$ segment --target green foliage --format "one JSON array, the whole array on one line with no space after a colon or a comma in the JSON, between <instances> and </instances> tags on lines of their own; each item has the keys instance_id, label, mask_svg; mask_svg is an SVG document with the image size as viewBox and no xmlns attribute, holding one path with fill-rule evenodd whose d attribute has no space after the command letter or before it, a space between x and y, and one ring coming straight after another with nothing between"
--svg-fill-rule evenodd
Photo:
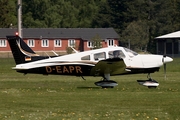
<instances>
[{"instance_id":1,"label":"green foliage","mask_svg":"<svg viewBox=\"0 0 180 120\"><path fill-rule=\"evenodd\" d=\"M16 27L17 22L16 11L16 1L14 0L0 0L1 7L0 12L0 27L3 28L3 27L5 28L12 27Z\"/></svg>"},{"instance_id":2,"label":"green foliage","mask_svg":"<svg viewBox=\"0 0 180 120\"><path fill-rule=\"evenodd\" d=\"M127 38L133 39L132 44L135 42L134 45L140 45L138 41L142 41L144 43L138 47L138 49L144 49L149 51L153 53L156 47L154 41L155 37L175 31L179 30L180 26L180 18L179 20L180 12L180 2L177 0L157 0L159 1L151 0L135 0L131 1L123 0L65 0L22 0L23 3L22 8L22 22L24 28L93 28L97 27L104 28L113 27L123 39L121 39L121 42L127 43ZM0 14L0 27L17 27L17 13L16 9L17 5L17 1L13 0L0 0L1 7ZM132 31L132 35L127 33L128 31ZM130 30L133 24L134 28ZM139 35L141 31L141 35ZM133 34L137 34L136 36ZM139 23L142 22L142 24Z\"/></svg>"},{"instance_id":3,"label":"green foliage","mask_svg":"<svg viewBox=\"0 0 180 120\"><path fill-rule=\"evenodd\" d=\"M45 1L39 0L27 1L29 0L24 0L24 6L26 6L24 12L22 12L26 15L23 17L24 21L24 26L27 27L51 27L55 28L60 27L68 28L83 27L91 27L93 17L97 12L97 8L95 3L94 0L88 1L71 1L73 0L60 1L56 0L52 1L47 0Z\"/></svg>"},{"instance_id":4,"label":"green foliage","mask_svg":"<svg viewBox=\"0 0 180 120\"><path fill-rule=\"evenodd\" d=\"M136 50L136 51L140 51L144 50L146 51L149 38L149 29L146 23L147 22L139 21L134 21L133 23L132 21L122 33L121 41L125 42L129 45L130 43L130 48Z\"/></svg>"},{"instance_id":5,"label":"green foliage","mask_svg":"<svg viewBox=\"0 0 180 120\"><path fill-rule=\"evenodd\" d=\"M67 47L66 49L66 53L69 54L70 54L74 51L73 50L71 47Z\"/></svg>"},{"instance_id":6,"label":"green foliage","mask_svg":"<svg viewBox=\"0 0 180 120\"><path fill-rule=\"evenodd\" d=\"M92 49L95 49L102 48L102 42L101 44L102 39L101 38L98 34L96 35L91 39L92 45Z\"/></svg>"},{"instance_id":7,"label":"green foliage","mask_svg":"<svg viewBox=\"0 0 180 120\"><path fill-rule=\"evenodd\" d=\"M92 27L98 27L105 28L112 27L111 19L112 19L110 6L109 6L107 1L105 0L99 0L101 1L97 2L98 12L94 17L94 19L92 21Z\"/></svg>"},{"instance_id":8,"label":"green foliage","mask_svg":"<svg viewBox=\"0 0 180 120\"><path fill-rule=\"evenodd\" d=\"M116 29L118 33L120 33L124 30L125 26L128 21L127 11L128 5L126 0L112 0L114 1L110 0L107 0L107 1L109 5L110 10L111 10L109 14L110 14L111 18L111 25L109 25Z\"/></svg>"}]
</instances>

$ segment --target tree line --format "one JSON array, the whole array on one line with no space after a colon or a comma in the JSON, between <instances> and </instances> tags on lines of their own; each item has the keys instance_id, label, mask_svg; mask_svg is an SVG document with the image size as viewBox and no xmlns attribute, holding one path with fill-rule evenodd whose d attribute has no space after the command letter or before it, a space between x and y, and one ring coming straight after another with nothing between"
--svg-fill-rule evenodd
<instances>
[{"instance_id":1,"label":"tree line","mask_svg":"<svg viewBox=\"0 0 180 120\"><path fill-rule=\"evenodd\" d=\"M155 43L154 38L158 36L179 30L180 26L180 18L179 20L180 12L180 1L178 0L129 0L22 0L22 23L23 28L106 28L113 27L120 36L120 44L127 47L131 43L131 49L136 50L142 50L149 51L153 53L155 52ZM2 28L17 27L17 0L0 0L1 7L0 14L0 27Z\"/></svg>"}]
</instances>

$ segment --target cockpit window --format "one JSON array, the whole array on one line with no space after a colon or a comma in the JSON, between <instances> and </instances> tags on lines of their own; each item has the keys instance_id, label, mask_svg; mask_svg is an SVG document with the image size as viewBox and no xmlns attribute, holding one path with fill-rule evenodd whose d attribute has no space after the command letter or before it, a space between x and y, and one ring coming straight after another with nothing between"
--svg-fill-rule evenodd
<instances>
[{"instance_id":1,"label":"cockpit window","mask_svg":"<svg viewBox=\"0 0 180 120\"><path fill-rule=\"evenodd\" d=\"M121 58L125 58L125 56L123 52L121 51L123 50L116 50L112 51L109 51L108 55L109 53L109 58L119 58L117 57Z\"/></svg>"},{"instance_id":2,"label":"cockpit window","mask_svg":"<svg viewBox=\"0 0 180 120\"><path fill-rule=\"evenodd\" d=\"M130 57L134 57L135 56L139 54L129 49L125 48L124 48L127 53Z\"/></svg>"},{"instance_id":3,"label":"cockpit window","mask_svg":"<svg viewBox=\"0 0 180 120\"><path fill-rule=\"evenodd\" d=\"M105 53L106 52L100 52L102 53L98 53L94 54L94 60L102 60L106 58Z\"/></svg>"}]
</instances>

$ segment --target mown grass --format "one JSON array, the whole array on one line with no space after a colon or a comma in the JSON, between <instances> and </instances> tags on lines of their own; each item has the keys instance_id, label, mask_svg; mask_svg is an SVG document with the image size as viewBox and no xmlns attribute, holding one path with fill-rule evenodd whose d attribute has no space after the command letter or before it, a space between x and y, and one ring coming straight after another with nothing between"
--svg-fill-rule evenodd
<instances>
[{"instance_id":1,"label":"mown grass","mask_svg":"<svg viewBox=\"0 0 180 120\"><path fill-rule=\"evenodd\" d=\"M86 77L86 82L79 77L59 76L52 76L34 75L30 74L24 75L10 69L15 65L13 59L0 59L1 66L0 69L0 119L3 120L68 120L66 119L73 120L105 120L107 119L114 120L171 120L180 119L179 112L180 114L180 83L179 72L180 68L179 63L180 59L176 59L171 63L167 64L167 78L168 79L164 80L164 74L163 69L156 73L152 74L152 77L157 80L160 84L159 88L153 89L149 89L145 87L139 85L136 81L138 79L146 79L146 74L133 75L112 77L113 80L117 81L119 85L112 89L103 89L94 85L94 82L101 80L99 77Z\"/></svg>"}]
</instances>

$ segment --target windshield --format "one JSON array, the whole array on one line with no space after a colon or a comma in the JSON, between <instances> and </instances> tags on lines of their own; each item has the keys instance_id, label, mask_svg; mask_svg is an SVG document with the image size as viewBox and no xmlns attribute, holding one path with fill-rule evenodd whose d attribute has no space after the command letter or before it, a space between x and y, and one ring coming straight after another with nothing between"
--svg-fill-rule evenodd
<instances>
[{"instance_id":1,"label":"windshield","mask_svg":"<svg viewBox=\"0 0 180 120\"><path fill-rule=\"evenodd\" d=\"M135 56L139 54L129 49L125 48L124 48L126 52L127 52L130 57L134 57Z\"/></svg>"}]
</instances>

